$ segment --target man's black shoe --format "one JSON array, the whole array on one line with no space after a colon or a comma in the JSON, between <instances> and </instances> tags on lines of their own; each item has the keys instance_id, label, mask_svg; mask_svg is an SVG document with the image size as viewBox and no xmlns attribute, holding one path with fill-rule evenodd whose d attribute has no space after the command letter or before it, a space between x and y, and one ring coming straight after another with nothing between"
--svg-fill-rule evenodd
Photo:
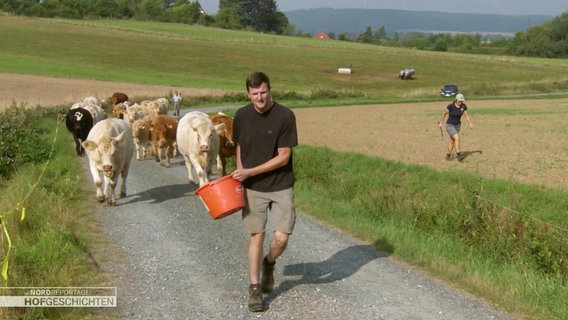
<instances>
[{"instance_id":1,"label":"man's black shoe","mask_svg":"<svg viewBox=\"0 0 568 320\"><path fill-rule=\"evenodd\" d=\"M251 312L260 312L264 311L264 308L260 286L259 284L251 284L249 288L249 301L248 305Z\"/></svg>"},{"instance_id":2,"label":"man's black shoe","mask_svg":"<svg viewBox=\"0 0 568 320\"><path fill-rule=\"evenodd\" d=\"M269 293L273 290L274 286L274 274L273 276L275 262L272 263L268 262L267 257L266 256L263 260L262 270L261 285L262 293Z\"/></svg>"}]
</instances>

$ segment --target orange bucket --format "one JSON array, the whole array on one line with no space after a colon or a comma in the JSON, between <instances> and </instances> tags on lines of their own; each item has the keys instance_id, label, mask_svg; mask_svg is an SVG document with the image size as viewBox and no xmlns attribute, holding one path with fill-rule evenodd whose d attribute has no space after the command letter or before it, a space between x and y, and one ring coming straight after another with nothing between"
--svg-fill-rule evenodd
<instances>
[{"instance_id":1,"label":"orange bucket","mask_svg":"<svg viewBox=\"0 0 568 320\"><path fill-rule=\"evenodd\" d=\"M199 196L212 218L216 220L227 216L245 208L245 204L243 188L240 182L232 178L231 174L224 176L209 182L196 190L195 194Z\"/></svg>"}]
</instances>

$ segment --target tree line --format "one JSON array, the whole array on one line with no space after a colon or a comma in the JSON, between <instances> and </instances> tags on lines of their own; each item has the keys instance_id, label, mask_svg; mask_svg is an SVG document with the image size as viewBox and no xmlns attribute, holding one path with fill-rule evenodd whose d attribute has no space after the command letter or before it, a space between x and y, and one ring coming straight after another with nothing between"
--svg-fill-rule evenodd
<instances>
[{"instance_id":1,"label":"tree line","mask_svg":"<svg viewBox=\"0 0 568 320\"><path fill-rule=\"evenodd\" d=\"M11 14L50 18L91 19L129 19L175 23L198 24L229 29L245 30L285 35L310 37L312 36L290 24L285 14L279 11L275 0L219 0L219 9L216 15L208 15L202 8L198 0L0 0L0 10ZM568 11L551 20L532 27L523 32L516 33L514 37L496 36L489 37L478 34L457 34L443 33L439 34L414 32L388 34L383 26L374 32L370 26L358 34L342 33L338 35L330 33L330 38L340 40L390 46L414 48L422 50L445 51L490 54L499 54L553 58L568 58Z\"/></svg>"},{"instance_id":2,"label":"tree line","mask_svg":"<svg viewBox=\"0 0 568 320\"><path fill-rule=\"evenodd\" d=\"M288 19L277 7L275 0L219 0L219 12L215 15L209 15L203 10L199 1L183 0L0 0L0 10L16 15L50 18L87 19L129 19L175 23L198 24L233 29L244 29L259 32L266 32L278 34L283 34L288 25Z\"/></svg>"},{"instance_id":3,"label":"tree line","mask_svg":"<svg viewBox=\"0 0 568 320\"><path fill-rule=\"evenodd\" d=\"M514 37L508 37L501 35L489 35L483 36L478 33L474 34L426 33L419 32L395 33L388 35L384 26L375 31L368 27L357 35L352 35L345 33L338 35L332 33L328 35L333 39L351 41L380 45L413 48L422 50L443 51L488 54L498 54L552 58L568 58L568 11L553 19L529 28L523 32L517 32Z\"/></svg>"}]
</instances>

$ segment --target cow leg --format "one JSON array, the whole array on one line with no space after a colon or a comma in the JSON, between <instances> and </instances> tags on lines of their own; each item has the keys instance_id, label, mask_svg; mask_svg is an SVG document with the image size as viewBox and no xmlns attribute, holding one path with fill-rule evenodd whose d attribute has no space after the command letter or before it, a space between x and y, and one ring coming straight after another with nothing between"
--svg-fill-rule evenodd
<instances>
[{"instance_id":1,"label":"cow leg","mask_svg":"<svg viewBox=\"0 0 568 320\"><path fill-rule=\"evenodd\" d=\"M143 147L143 156L144 160L149 154L149 150L148 152L149 147L148 144L145 144Z\"/></svg>"},{"instance_id":2,"label":"cow leg","mask_svg":"<svg viewBox=\"0 0 568 320\"><path fill-rule=\"evenodd\" d=\"M139 143L135 143L136 156L136 160L140 160L140 152L141 147Z\"/></svg>"},{"instance_id":3,"label":"cow leg","mask_svg":"<svg viewBox=\"0 0 568 320\"><path fill-rule=\"evenodd\" d=\"M116 183L113 179L108 177L105 174L104 179L104 196L106 197L107 205L107 206L112 207L114 207L115 203L115 199L114 192Z\"/></svg>"},{"instance_id":4,"label":"cow leg","mask_svg":"<svg viewBox=\"0 0 568 320\"><path fill-rule=\"evenodd\" d=\"M222 169L221 167L222 174L223 176L227 175L226 169L226 165L227 161L225 157L223 155L221 158L220 156L221 163Z\"/></svg>"},{"instance_id":5,"label":"cow leg","mask_svg":"<svg viewBox=\"0 0 568 320\"><path fill-rule=\"evenodd\" d=\"M193 172L193 168L192 161L189 156L183 155L185 161L184 161L188 171L188 179L191 184L194 184L195 182Z\"/></svg>"},{"instance_id":6,"label":"cow leg","mask_svg":"<svg viewBox=\"0 0 568 320\"><path fill-rule=\"evenodd\" d=\"M170 167L170 153L172 152L171 149L172 149L171 144L168 144L165 149L165 167Z\"/></svg>"},{"instance_id":7,"label":"cow leg","mask_svg":"<svg viewBox=\"0 0 568 320\"><path fill-rule=\"evenodd\" d=\"M74 143L75 141L76 147L76 152L78 156L83 156L84 154L84 150L81 144L81 142L78 137L76 133L73 133Z\"/></svg>"},{"instance_id":8,"label":"cow leg","mask_svg":"<svg viewBox=\"0 0 568 320\"><path fill-rule=\"evenodd\" d=\"M154 155L155 162L162 164L161 163L161 155L159 150L161 150L159 149L155 151L153 151Z\"/></svg>"},{"instance_id":9,"label":"cow leg","mask_svg":"<svg viewBox=\"0 0 568 320\"><path fill-rule=\"evenodd\" d=\"M110 207L114 207L116 204L115 192L116 188L117 180L119 173L120 172L114 172L113 170L113 174L111 178L105 176L105 194L107 198L107 205Z\"/></svg>"},{"instance_id":10,"label":"cow leg","mask_svg":"<svg viewBox=\"0 0 568 320\"><path fill-rule=\"evenodd\" d=\"M199 180L199 183L200 187L208 183L209 179L208 180L209 174L205 172L205 171L202 167L198 166L194 169L196 169L196 173Z\"/></svg>"},{"instance_id":11,"label":"cow leg","mask_svg":"<svg viewBox=\"0 0 568 320\"><path fill-rule=\"evenodd\" d=\"M165 148L161 147L158 147L158 149L159 161L160 165L164 166L164 162L163 153L165 152Z\"/></svg>"},{"instance_id":12,"label":"cow leg","mask_svg":"<svg viewBox=\"0 0 568 320\"><path fill-rule=\"evenodd\" d=\"M207 183L210 179L210 174L211 176L213 166L216 159L210 158L212 159L208 159L208 163L205 164L205 169L204 167L205 174L207 181Z\"/></svg>"},{"instance_id":13,"label":"cow leg","mask_svg":"<svg viewBox=\"0 0 568 320\"><path fill-rule=\"evenodd\" d=\"M121 178L121 183L120 194L120 198L125 198L127 194L126 193L126 181L129 171L129 163L127 163L123 168L120 174Z\"/></svg>"},{"instance_id":14,"label":"cow leg","mask_svg":"<svg viewBox=\"0 0 568 320\"><path fill-rule=\"evenodd\" d=\"M206 161L202 167L201 162L199 162L196 158L196 165L194 162L194 165L196 170L197 178L198 176L200 186L202 186L209 182L210 178L210 175L215 158L211 157L210 159L205 159Z\"/></svg>"},{"instance_id":15,"label":"cow leg","mask_svg":"<svg viewBox=\"0 0 568 320\"><path fill-rule=\"evenodd\" d=\"M217 170L223 172L223 167L222 160L223 158L219 153L216 158L217 168ZM225 175L224 172L223 175Z\"/></svg>"},{"instance_id":16,"label":"cow leg","mask_svg":"<svg viewBox=\"0 0 568 320\"><path fill-rule=\"evenodd\" d=\"M158 142L152 142L152 155L153 155L156 162L160 163L161 161L161 150L158 148L157 143Z\"/></svg>"},{"instance_id":17,"label":"cow leg","mask_svg":"<svg viewBox=\"0 0 568 320\"><path fill-rule=\"evenodd\" d=\"M96 189L96 197L99 202L104 202L105 198L102 188L102 182L99 170L97 169L96 169L95 165L91 163L90 165L90 169Z\"/></svg>"}]
</instances>

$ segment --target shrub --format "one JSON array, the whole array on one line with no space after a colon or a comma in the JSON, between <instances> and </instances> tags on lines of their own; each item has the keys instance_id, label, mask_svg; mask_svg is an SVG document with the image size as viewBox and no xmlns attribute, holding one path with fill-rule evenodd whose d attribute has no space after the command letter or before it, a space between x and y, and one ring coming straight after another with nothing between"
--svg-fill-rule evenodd
<instances>
[{"instance_id":1,"label":"shrub","mask_svg":"<svg viewBox=\"0 0 568 320\"><path fill-rule=\"evenodd\" d=\"M8 179L11 173L23 164L30 163L35 163L45 158L49 151L49 145L42 143L41 131L36 126L38 114L34 113L34 110L27 109L22 106L19 107L14 104L4 112L0 114L0 178Z\"/></svg>"}]
</instances>

